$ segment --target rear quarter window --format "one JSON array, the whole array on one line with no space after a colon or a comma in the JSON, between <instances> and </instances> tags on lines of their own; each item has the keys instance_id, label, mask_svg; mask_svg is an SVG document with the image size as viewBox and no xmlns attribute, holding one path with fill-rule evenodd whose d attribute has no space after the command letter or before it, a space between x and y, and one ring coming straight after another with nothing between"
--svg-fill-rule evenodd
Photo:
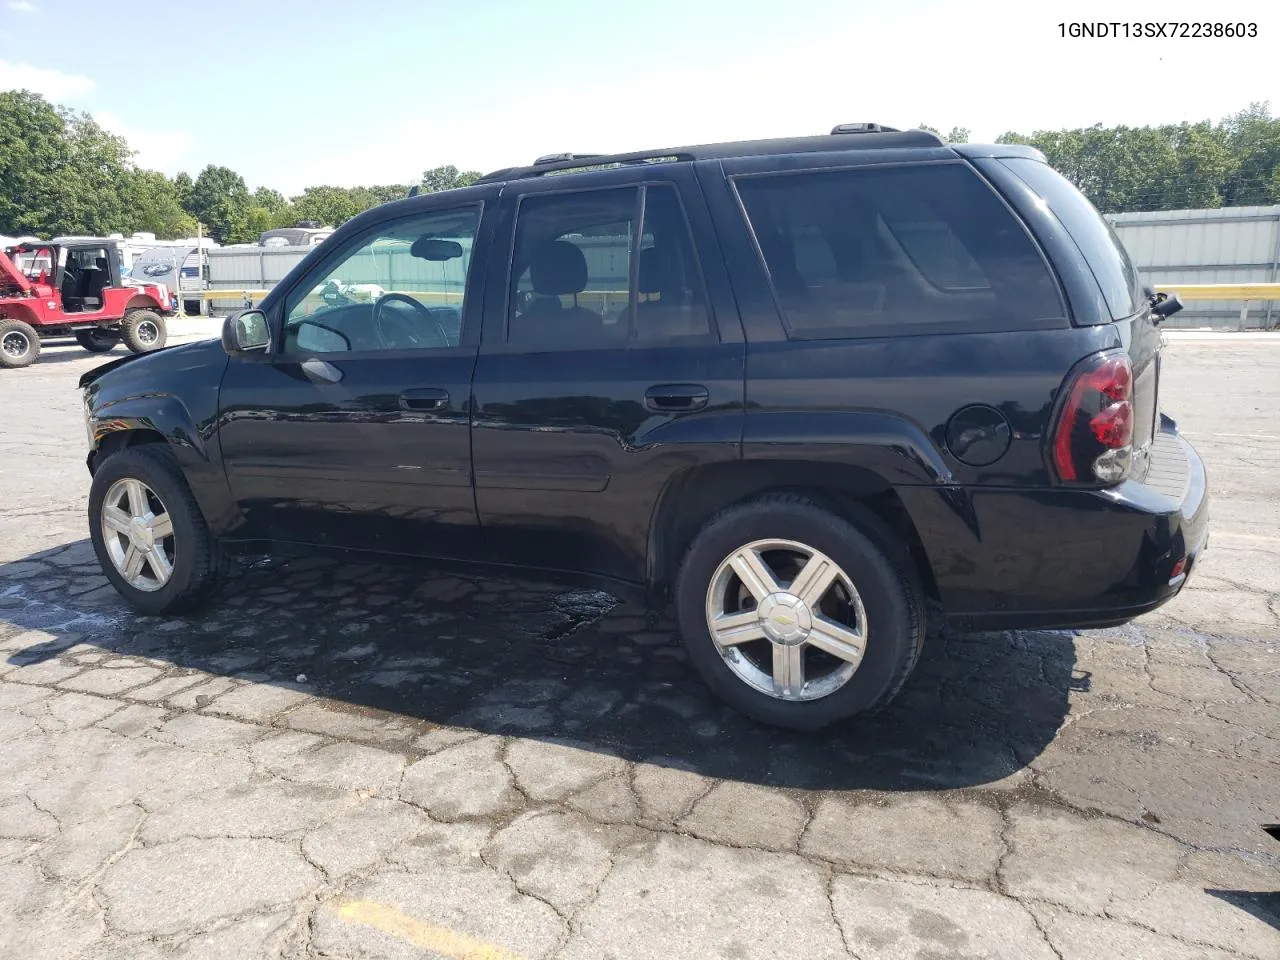
<instances>
[{"instance_id":1,"label":"rear quarter window","mask_svg":"<svg viewBox=\"0 0 1280 960\"><path fill-rule=\"evenodd\" d=\"M995 192L966 163L742 176L733 182L761 253L790 337L815 339L1039 328L1065 325L1065 308L1056 282L1035 242Z\"/></svg>"},{"instance_id":2,"label":"rear quarter window","mask_svg":"<svg viewBox=\"0 0 1280 960\"><path fill-rule=\"evenodd\" d=\"M1080 190L1046 163L1026 158L1007 158L999 161L1027 184L1044 202L1065 228L1089 266L1100 288L1112 318L1118 320L1132 315L1145 307L1145 297L1141 280L1122 243L1112 228Z\"/></svg>"}]
</instances>

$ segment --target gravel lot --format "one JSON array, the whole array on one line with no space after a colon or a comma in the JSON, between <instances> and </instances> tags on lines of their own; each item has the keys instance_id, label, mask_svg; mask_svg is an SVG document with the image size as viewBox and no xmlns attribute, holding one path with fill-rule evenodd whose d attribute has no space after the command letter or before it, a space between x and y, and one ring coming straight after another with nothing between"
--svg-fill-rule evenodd
<instances>
[{"instance_id":1,"label":"gravel lot","mask_svg":"<svg viewBox=\"0 0 1280 960\"><path fill-rule=\"evenodd\" d=\"M1280 846L1258 828L1280 815L1280 340L1174 340L1167 351L1163 404L1207 459L1214 505L1211 545L1185 593L1161 611L1115 631L994 633L933 643L898 703L871 721L809 737L758 728L709 699L667 629L647 630L640 612L593 592L317 561L263 562L246 571L203 617L139 618L124 608L99 574L86 538L84 439L74 378L100 361L73 346L50 348L36 367L0 373L0 480L6 493L0 524L0 919L0 958L442 957L493 960L644 958L1057 958L1280 959Z\"/></svg>"}]
</instances>

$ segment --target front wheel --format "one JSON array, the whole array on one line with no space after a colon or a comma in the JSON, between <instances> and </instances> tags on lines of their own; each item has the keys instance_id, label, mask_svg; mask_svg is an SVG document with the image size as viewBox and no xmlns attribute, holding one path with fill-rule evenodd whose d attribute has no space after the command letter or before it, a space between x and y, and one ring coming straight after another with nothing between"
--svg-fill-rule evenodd
<instances>
[{"instance_id":1,"label":"front wheel","mask_svg":"<svg viewBox=\"0 0 1280 960\"><path fill-rule=\"evenodd\" d=\"M100 327L92 327L77 331L75 337L80 346L92 353L103 353L112 350L120 341L120 337L115 331Z\"/></svg>"},{"instance_id":2,"label":"front wheel","mask_svg":"<svg viewBox=\"0 0 1280 960\"><path fill-rule=\"evenodd\" d=\"M163 348L167 339L167 331L164 318L154 311L147 309L135 309L126 313L121 323L120 334L125 345L134 353L143 353Z\"/></svg>"},{"instance_id":3,"label":"front wheel","mask_svg":"<svg viewBox=\"0 0 1280 960\"><path fill-rule=\"evenodd\" d=\"M921 592L905 556L891 549L892 536L872 514L857 514L858 525L805 498L789 494L774 494L725 509L697 535L684 558L675 592L679 626L690 660L713 691L744 714L765 723L797 730L814 730L887 704L903 686L919 655L924 633Z\"/></svg>"},{"instance_id":4,"label":"front wheel","mask_svg":"<svg viewBox=\"0 0 1280 960\"><path fill-rule=\"evenodd\" d=\"M13 319L0 319L0 367L15 369L28 366L35 362L40 353L40 341L35 329L24 321Z\"/></svg>"},{"instance_id":5,"label":"front wheel","mask_svg":"<svg viewBox=\"0 0 1280 960\"><path fill-rule=\"evenodd\" d=\"M163 444L146 444L128 448L107 458L94 475L89 498L89 522L92 544L104 573L123 598L140 611L150 615L179 613L196 607L218 586L219 571L216 546L180 468L169 451Z\"/></svg>"}]
</instances>

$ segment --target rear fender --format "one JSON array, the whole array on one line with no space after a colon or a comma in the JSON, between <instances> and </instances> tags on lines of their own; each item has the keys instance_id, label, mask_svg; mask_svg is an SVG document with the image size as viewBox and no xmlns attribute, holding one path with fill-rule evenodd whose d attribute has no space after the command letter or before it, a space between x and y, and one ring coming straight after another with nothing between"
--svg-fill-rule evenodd
<instances>
[{"instance_id":1,"label":"rear fender","mask_svg":"<svg viewBox=\"0 0 1280 960\"><path fill-rule=\"evenodd\" d=\"M745 421L742 457L746 460L784 460L810 462L819 470L822 464L841 464L869 471L884 479L890 486L947 484L953 482L952 472L923 428L903 418L876 412L822 412L806 410L794 411L748 412Z\"/></svg>"}]
</instances>

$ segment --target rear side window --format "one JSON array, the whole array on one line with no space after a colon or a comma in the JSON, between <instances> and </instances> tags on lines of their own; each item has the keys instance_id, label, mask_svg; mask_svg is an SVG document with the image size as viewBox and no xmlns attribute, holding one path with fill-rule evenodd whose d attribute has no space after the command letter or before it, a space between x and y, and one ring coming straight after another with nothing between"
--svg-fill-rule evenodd
<instances>
[{"instance_id":1,"label":"rear side window","mask_svg":"<svg viewBox=\"0 0 1280 960\"><path fill-rule=\"evenodd\" d=\"M791 337L817 339L990 329L1025 329L1062 324L1065 313L1056 282L1026 230L990 188L965 164L936 165L742 177L734 183L760 248Z\"/></svg>"},{"instance_id":2,"label":"rear side window","mask_svg":"<svg viewBox=\"0 0 1280 960\"><path fill-rule=\"evenodd\" d=\"M1075 186L1046 163L1026 158L1009 158L1001 161L1031 188L1041 198L1070 234L1088 264L1098 283L1113 319L1128 317L1142 309L1145 301L1141 280L1122 243L1110 225Z\"/></svg>"}]
</instances>

